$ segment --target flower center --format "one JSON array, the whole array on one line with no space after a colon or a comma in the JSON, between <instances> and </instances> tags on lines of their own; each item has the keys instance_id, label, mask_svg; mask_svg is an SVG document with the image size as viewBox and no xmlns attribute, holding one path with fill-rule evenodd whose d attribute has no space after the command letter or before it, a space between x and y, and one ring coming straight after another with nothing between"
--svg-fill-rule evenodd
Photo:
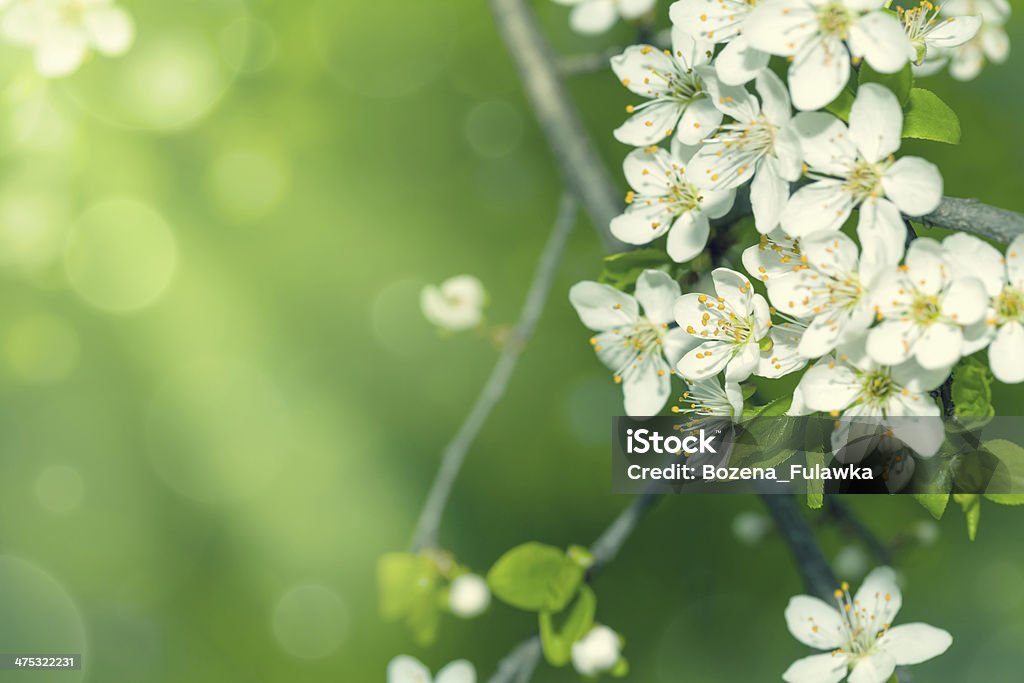
<instances>
[{"instance_id":1,"label":"flower center","mask_svg":"<svg viewBox=\"0 0 1024 683\"><path fill-rule=\"evenodd\" d=\"M833 36L841 40L847 40L849 29L853 22L853 15L842 2L832 2L822 7L818 14L818 20L820 32L826 35Z\"/></svg>"},{"instance_id":2,"label":"flower center","mask_svg":"<svg viewBox=\"0 0 1024 683\"><path fill-rule=\"evenodd\" d=\"M897 388L890 375L888 369L879 369L862 375L862 386L861 397L864 402L875 407L883 407L895 392Z\"/></svg>"},{"instance_id":3,"label":"flower center","mask_svg":"<svg viewBox=\"0 0 1024 683\"><path fill-rule=\"evenodd\" d=\"M690 325L685 331L690 335L729 341L733 343L738 347L751 340L756 322L751 315L738 315L723 297L713 298L703 294L697 299L707 310L703 313L700 331ZM739 352L737 347L734 353Z\"/></svg>"},{"instance_id":4,"label":"flower center","mask_svg":"<svg viewBox=\"0 0 1024 683\"><path fill-rule=\"evenodd\" d=\"M641 317L631 326L618 328L615 333L622 336L621 343L625 350L621 358L621 365L614 372L614 382L621 383L628 372L638 367L652 356L661 354L661 346L668 324L656 324L645 317ZM595 336L590 340L596 351L603 351Z\"/></svg>"},{"instance_id":5,"label":"flower center","mask_svg":"<svg viewBox=\"0 0 1024 683\"><path fill-rule=\"evenodd\" d=\"M855 198L862 200L872 197L880 196L884 194L882 187L882 178L886 169L886 165L882 163L872 163L865 161L858 161L854 165L844 184L844 189L853 194Z\"/></svg>"},{"instance_id":6,"label":"flower center","mask_svg":"<svg viewBox=\"0 0 1024 683\"><path fill-rule=\"evenodd\" d=\"M1024 317L1024 292L1014 288L1006 288L997 296L994 303L996 312L1000 322L1021 321Z\"/></svg>"},{"instance_id":7,"label":"flower center","mask_svg":"<svg viewBox=\"0 0 1024 683\"><path fill-rule=\"evenodd\" d=\"M927 295L916 291L909 306L909 312L912 319L922 326L926 326L938 321L941 316L941 308L938 296L934 295Z\"/></svg>"},{"instance_id":8,"label":"flower center","mask_svg":"<svg viewBox=\"0 0 1024 683\"><path fill-rule=\"evenodd\" d=\"M871 605L864 605L849 595L849 584L843 582L841 589L837 589L834 594L843 623L846 643L836 651L848 653L854 661L858 660L874 652L878 640L891 626L887 623L880 623L879 613L882 607L892 599L891 595L877 593L870 597Z\"/></svg>"},{"instance_id":9,"label":"flower center","mask_svg":"<svg viewBox=\"0 0 1024 683\"><path fill-rule=\"evenodd\" d=\"M717 378L692 383L688 383L688 390L678 399L682 406L673 406L672 412L679 414L693 414L699 416L712 416L733 417L734 409L726 393L719 383Z\"/></svg>"},{"instance_id":10,"label":"flower center","mask_svg":"<svg viewBox=\"0 0 1024 683\"><path fill-rule=\"evenodd\" d=\"M926 37L942 24L953 19L941 19L939 8L927 0L922 0L919 6L910 9L896 8L906 33L915 51L916 56L914 61L915 65L920 65L924 60L927 50Z\"/></svg>"}]
</instances>

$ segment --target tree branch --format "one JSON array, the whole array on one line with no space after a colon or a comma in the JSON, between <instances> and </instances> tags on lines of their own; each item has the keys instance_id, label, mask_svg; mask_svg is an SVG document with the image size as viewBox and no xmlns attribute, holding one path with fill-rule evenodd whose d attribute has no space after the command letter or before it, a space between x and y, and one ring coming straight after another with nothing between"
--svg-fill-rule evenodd
<instances>
[{"instance_id":1,"label":"tree branch","mask_svg":"<svg viewBox=\"0 0 1024 683\"><path fill-rule=\"evenodd\" d=\"M568 96L554 53L541 32L534 11L522 0L489 0L496 24L518 69L522 83L540 126L546 136L566 185L577 197L609 251L622 251L629 247L612 236L609 227L611 220L621 213L622 208L616 187L591 138L587 135L577 108Z\"/></svg>"},{"instance_id":2,"label":"tree branch","mask_svg":"<svg viewBox=\"0 0 1024 683\"><path fill-rule=\"evenodd\" d=\"M801 514L793 496L765 493L761 497L786 541L794 558L807 590L811 593L831 604L834 598L833 593L838 586L838 582L823 554L810 526Z\"/></svg>"},{"instance_id":3,"label":"tree branch","mask_svg":"<svg viewBox=\"0 0 1024 683\"><path fill-rule=\"evenodd\" d=\"M590 551L594 557L594 562L587 574L586 581L591 582L617 555L632 534L640 520L660 498L660 494L654 492L656 487L652 486L649 490L637 497L633 501L590 546ZM533 635L522 642L508 655L500 661L496 672L488 679L488 683L526 683L530 678L542 653L541 641L538 635Z\"/></svg>"},{"instance_id":4,"label":"tree branch","mask_svg":"<svg viewBox=\"0 0 1024 683\"><path fill-rule=\"evenodd\" d=\"M829 514L842 526L862 541L879 562L885 565L891 565L893 561L892 554L889 547L878 538L852 511L837 495L829 495L825 497L825 506Z\"/></svg>"},{"instance_id":5,"label":"tree branch","mask_svg":"<svg viewBox=\"0 0 1024 683\"><path fill-rule=\"evenodd\" d=\"M521 353L534 332L548 296L559 263L578 214L578 204L573 196L567 193L562 198L552 232L543 250L519 318L489 378L467 417L443 452L440 466L417 524L411 547L416 551L436 544L441 518L456 479L470 447L495 406L504 395Z\"/></svg>"},{"instance_id":6,"label":"tree branch","mask_svg":"<svg viewBox=\"0 0 1024 683\"><path fill-rule=\"evenodd\" d=\"M1024 215L1012 211L983 204L973 199L964 199L945 197L936 212L916 220L930 227L940 227L975 234L1001 242L1008 243L1018 236L1024 233Z\"/></svg>"}]
</instances>

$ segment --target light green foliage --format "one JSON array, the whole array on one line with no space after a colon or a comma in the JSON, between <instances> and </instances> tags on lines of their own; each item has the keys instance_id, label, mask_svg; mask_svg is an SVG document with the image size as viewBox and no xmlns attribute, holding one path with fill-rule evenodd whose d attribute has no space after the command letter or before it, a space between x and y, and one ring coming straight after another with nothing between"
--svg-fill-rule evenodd
<instances>
[{"instance_id":1,"label":"light green foliage","mask_svg":"<svg viewBox=\"0 0 1024 683\"><path fill-rule=\"evenodd\" d=\"M980 421L976 418L989 418L995 415L995 410L992 404L992 385L994 377L986 364L973 357L969 357L962 360L957 366L954 373L955 380L952 386L952 396L957 417L974 418L969 420L970 426L981 426L989 420Z\"/></svg>"},{"instance_id":2,"label":"light green foliage","mask_svg":"<svg viewBox=\"0 0 1024 683\"><path fill-rule=\"evenodd\" d=\"M878 83L890 89L897 97L901 105L905 107L910 100L910 95L914 82L913 74L910 63L906 64L902 70L892 74L882 74L874 70L866 62L861 64L858 76L858 83L862 85L866 83Z\"/></svg>"},{"instance_id":3,"label":"light green foliage","mask_svg":"<svg viewBox=\"0 0 1024 683\"><path fill-rule=\"evenodd\" d=\"M914 498L937 520L941 519L948 504L949 496L949 492L945 493L936 493L914 494Z\"/></svg>"},{"instance_id":4,"label":"light green foliage","mask_svg":"<svg viewBox=\"0 0 1024 683\"><path fill-rule=\"evenodd\" d=\"M964 512L967 525L969 540L975 540L980 519L981 511L981 496L978 494L954 494L954 500L959 503Z\"/></svg>"},{"instance_id":5,"label":"light green foliage","mask_svg":"<svg viewBox=\"0 0 1024 683\"><path fill-rule=\"evenodd\" d=\"M557 667L566 665L570 660L572 644L584 636L594 624L597 603L595 594L589 586L582 584L575 601L564 616L564 623L559 630L555 625L556 615L548 611L541 611L538 616L541 639L545 657L550 664Z\"/></svg>"},{"instance_id":6,"label":"light green foliage","mask_svg":"<svg viewBox=\"0 0 1024 683\"><path fill-rule=\"evenodd\" d=\"M677 264L671 260L664 249L654 248L645 248L623 252L605 257L603 261L603 268L598 281L604 284L608 284L624 291L632 289L635 285L636 281L643 271L649 269L661 270L678 279L689 270L689 266L685 264Z\"/></svg>"},{"instance_id":7,"label":"light green foliage","mask_svg":"<svg viewBox=\"0 0 1024 683\"><path fill-rule=\"evenodd\" d=\"M807 504L810 509L819 509L823 506L824 498L824 480L810 480L808 484ZM825 467L825 462L824 455L820 453L807 453L807 465L810 467L818 466Z\"/></svg>"},{"instance_id":8,"label":"light green foliage","mask_svg":"<svg viewBox=\"0 0 1024 683\"><path fill-rule=\"evenodd\" d=\"M560 612L565 608L581 584L585 569L565 552L555 547L535 542L529 542L509 550L496 562L487 575L487 581L494 595L504 602L523 610L534 611Z\"/></svg>"},{"instance_id":9,"label":"light green foliage","mask_svg":"<svg viewBox=\"0 0 1024 683\"><path fill-rule=\"evenodd\" d=\"M1005 440L998 439L985 442L985 448L999 460L999 466L990 482L990 487L1002 491L1024 491L1024 448ZM1006 494L992 494L985 494L985 498L993 502L1005 505L1024 505L1024 493Z\"/></svg>"},{"instance_id":10,"label":"light green foliage","mask_svg":"<svg viewBox=\"0 0 1024 683\"><path fill-rule=\"evenodd\" d=\"M440 618L440 596L439 584L441 577L435 562L428 557L416 553L387 553L378 559L377 572L381 617L389 621L404 621L411 630L416 641L422 645L429 645L435 640Z\"/></svg>"},{"instance_id":11,"label":"light green foliage","mask_svg":"<svg viewBox=\"0 0 1024 683\"><path fill-rule=\"evenodd\" d=\"M909 95L909 100L905 108L903 132L902 137L940 142L957 145L961 139L961 127L959 119L955 112L935 94L922 88L912 88Z\"/></svg>"}]
</instances>

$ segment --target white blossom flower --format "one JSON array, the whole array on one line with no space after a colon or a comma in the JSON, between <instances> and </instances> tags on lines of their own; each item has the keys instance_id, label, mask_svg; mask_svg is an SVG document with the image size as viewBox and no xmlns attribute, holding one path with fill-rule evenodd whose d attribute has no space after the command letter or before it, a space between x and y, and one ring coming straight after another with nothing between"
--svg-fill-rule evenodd
<instances>
[{"instance_id":1,"label":"white blossom flower","mask_svg":"<svg viewBox=\"0 0 1024 683\"><path fill-rule=\"evenodd\" d=\"M662 409L670 394L672 368L693 344L688 335L678 328L668 329L673 319L673 305L680 294L679 284L663 271L645 270L637 280L635 297L609 286L589 281L577 283L570 291L570 300L584 325L599 333L590 340L600 360L613 371L615 381L623 386L625 413L631 417L656 415Z\"/></svg>"},{"instance_id":2,"label":"white blossom flower","mask_svg":"<svg viewBox=\"0 0 1024 683\"><path fill-rule=\"evenodd\" d=\"M929 60L927 74L936 71L948 61L950 65L950 73L956 80L965 81L974 79L980 72L987 61L998 64L1004 63L1008 59L1010 48L1009 39L1004 27L1011 13L1010 4L1005 0L952 0L942 5L942 15L955 17L965 15L981 17L981 26L974 37L963 44L938 51L936 59Z\"/></svg>"},{"instance_id":3,"label":"white blossom flower","mask_svg":"<svg viewBox=\"0 0 1024 683\"><path fill-rule=\"evenodd\" d=\"M785 611L785 618L791 634L802 643L816 649L832 651L797 660L782 676L789 683L836 683L849 676L850 683L886 683L897 667L918 664L944 653L952 643L952 636L944 630L922 623L913 623L893 627L892 623L902 604L902 596L893 570L886 566L872 570L852 599L846 582L835 592L836 608L816 597L801 595L792 598Z\"/></svg>"},{"instance_id":4,"label":"white blossom flower","mask_svg":"<svg viewBox=\"0 0 1024 683\"><path fill-rule=\"evenodd\" d=\"M486 291L479 279L471 275L460 275L448 279L439 286L429 285L423 288L420 301L423 314L433 324L448 331L461 331L473 328L483 321L483 311L487 298Z\"/></svg>"},{"instance_id":5,"label":"white blossom flower","mask_svg":"<svg viewBox=\"0 0 1024 683\"><path fill-rule=\"evenodd\" d=\"M608 31L620 18L628 20L638 19L650 11L655 7L657 0L553 0L559 4L573 7L570 16L570 27L575 31L582 34L599 34Z\"/></svg>"},{"instance_id":6,"label":"white blossom flower","mask_svg":"<svg viewBox=\"0 0 1024 683\"><path fill-rule=\"evenodd\" d=\"M931 370L950 369L961 357L965 348L963 328L983 320L989 304L983 281L952 268L954 259L936 240L921 238L912 242L903 265L882 274L874 283L872 297L880 323L868 333L867 351L879 364L894 365L913 358L924 368Z\"/></svg>"},{"instance_id":7,"label":"white blossom flower","mask_svg":"<svg viewBox=\"0 0 1024 683\"><path fill-rule=\"evenodd\" d=\"M750 81L767 67L770 57L768 53L752 48L743 34L744 23L749 13L757 4L756 0L679 0L670 7L670 16L674 25L692 35L694 39L715 43L726 43L714 62L717 77L724 83L731 85L739 85Z\"/></svg>"},{"instance_id":8,"label":"white blossom flower","mask_svg":"<svg viewBox=\"0 0 1024 683\"><path fill-rule=\"evenodd\" d=\"M757 77L756 86L761 102L741 87L724 87L713 81L709 81L712 101L718 109L733 118L734 122L722 125L714 136L706 141L690 162L689 168L693 182L706 189L719 191L738 187L751 181L751 201L757 230L765 235L778 225L780 216L789 196L790 182L800 179L802 168L802 152L799 139L792 124L790 101L785 86L772 71L764 71Z\"/></svg>"},{"instance_id":9,"label":"white blossom flower","mask_svg":"<svg viewBox=\"0 0 1024 683\"><path fill-rule=\"evenodd\" d=\"M789 236L778 228L769 233L760 235L759 243L743 251L742 258L743 266L751 276L763 282L767 287L770 301L782 300L772 295L772 291L783 278L795 277L801 269L803 257L800 248L800 240Z\"/></svg>"},{"instance_id":10,"label":"white blossom flower","mask_svg":"<svg viewBox=\"0 0 1024 683\"><path fill-rule=\"evenodd\" d=\"M391 660L387 669L387 683L476 683L476 672L472 664L465 660L459 660L452 662L440 670L435 678L431 676L429 669L415 658L405 655L400 655Z\"/></svg>"},{"instance_id":11,"label":"white blossom flower","mask_svg":"<svg viewBox=\"0 0 1024 683\"><path fill-rule=\"evenodd\" d=\"M969 355L989 345L989 361L993 374L999 381L1010 384L1024 382L1024 236L1018 236L1008 246L1005 257L990 245L972 236L962 233L957 233L943 240L943 247L950 256L949 262L956 276L973 278L982 283L988 298L986 312L983 319L964 330L965 340L963 355Z\"/></svg>"},{"instance_id":12,"label":"white blossom flower","mask_svg":"<svg viewBox=\"0 0 1024 683\"><path fill-rule=\"evenodd\" d=\"M981 18L976 16L941 16L939 7L926 0L922 0L918 6L910 9L898 7L897 11L910 41L911 50L909 56L918 74L923 75L935 71L927 66L923 72L919 67L927 63L941 61L945 50L961 46L974 38L981 26Z\"/></svg>"},{"instance_id":13,"label":"white blossom flower","mask_svg":"<svg viewBox=\"0 0 1024 683\"><path fill-rule=\"evenodd\" d=\"M776 379L802 369L808 363L808 357L799 351L801 341L807 332L807 325L803 322L786 316L781 323L773 323L766 338L760 342L760 357L758 367L754 374L770 379Z\"/></svg>"},{"instance_id":14,"label":"white blossom flower","mask_svg":"<svg viewBox=\"0 0 1024 683\"><path fill-rule=\"evenodd\" d=\"M45 77L61 77L76 71L92 49L106 56L118 56L125 53L134 41L135 30L132 18L125 10L115 5L113 0L13 0L4 11L0 24L0 31L5 39L13 44L33 48L36 69Z\"/></svg>"},{"instance_id":15,"label":"white blossom flower","mask_svg":"<svg viewBox=\"0 0 1024 683\"><path fill-rule=\"evenodd\" d=\"M619 635L607 626L595 624L585 636L572 645L571 652L572 663L577 672L584 676L594 676L611 670L621 658L621 641Z\"/></svg>"},{"instance_id":16,"label":"white blossom flower","mask_svg":"<svg viewBox=\"0 0 1024 683\"><path fill-rule=\"evenodd\" d=\"M751 46L768 53L792 58L788 78L794 105L801 110L819 109L833 101L847 84L851 71L850 56L864 59L878 73L896 73L908 62L909 41L897 17L882 10L885 0L776 0L758 4L744 23L744 32Z\"/></svg>"},{"instance_id":17,"label":"white blossom flower","mask_svg":"<svg viewBox=\"0 0 1024 683\"><path fill-rule=\"evenodd\" d=\"M819 112L799 114L794 120L814 182L796 190L781 214L781 225L785 232L795 237L802 237L818 231L839 231L854 208L859 208L858 238L863 250L861 258L874 268L896 264L903 255L906 231L901 215L922 216L935 210L941 202L943 187L941 174L935 165L919 157L904 157L894 161L892 155L900 148L903 119L902 109L895 95L883 86L867 82L860 87L851 111L849 128L830 113Z\"/></svg>"},{"instance_id":18,"label":"white blossom flower","mask_svg":"<svg viewBox=\"0 0 1024 683\"><path fill-rule=\"evenodd\" d=\"M716 295L690 293L682 296L675 302L674 313L680 328L699 344L683 356L676 367L680 375L689 382L711 378L724 370L726 381L741 382L757 371L761 362L761 343L767 338L771 324L769 305L762 295L755 293L749 280L740 273L724 268L718 268L712 272Z\"/></svg>"},{"instance_id":19,"label":"white blossom flower","mask_svg":"<svg viewBox=\"0 0 1024 683\"><path fill-rule=\"evenodd\" d=\"M848 445L851 426L878 425L923 457L931 457L937 452L945 437L939 408L928 393L939 386L948 375L948 370L928 370L911 361L892 366L881 365L867 354L863 337L841 345L835 354L824 358L804 373L794 394L793 404L788 415L804 415L819 411L841 418L832 435L833 450L838 454ZM858 460L847 455L845 461Z\"/></svg>"},{"instance_id":20,"label":"white blossom flower","mask_svg":"<svg viewBox=\"0 0 1024 683\"><path fill-rule=\"evenodd\" d=\"M805 358L817 358L828 353L845 340L861 335L874 321L875 313L869 293L871 283L878 274L878 270L860 262L856 243L843 233L816 233L800 242L801 259L790 263L792 276L772 279L766 275L770 301L782 313L809 321L799 343L798 352Z\"/></svg>"},{"instance_id":21,"label":"white blossom flower","mask_svg":"<svg viewBox=\"0 0 1024 683\"><path fill-rule=\"evenodd\" d=\"M624 174L633 190L626 197L627 208L623 214L612 220L610 227L612 234L621 241L631 244L646 244L668 233L666 248L669 255L676 263L689 261L704 251L710 234L710 219L722 217L731 209L735 195L733 190L701 190L691 182L687 167L695 148L684 146L673 140L671 153L659 147L633 150L626 158L623 165Z\"/></svg>"},{"instance_id":22,"label":"white blossom flower","mask_svg":"<svg viewBox=\"0 0 1024 683\"><path fill-rule=\"evenodd\" d=\"M712 53L710 44L696 41L688 34L679 29L672 29L672 50L661 50L649 45L633 45L611 60L612 69L625 87L634 93L648 99L644 103L626 107L631 117L613 133L620 142L640 147L655 144L673 135L684 144L691 145L696 144L713 131L722 120L722 115L709 100L705 79L714 77L697 71L697 67L708 63Z\"/></svg>"},{"instance_id":23,"label":"white blossom flower","mask_svg":"<svg viewBox=\"0 0 1024 683\"><path fill-rule=\"evenodd\" d=\"M457 616L467 619L476 617L485 612L490 603L491 594L486 581L477 574L463 574L454 579L449 588L449 598L448 603L450 611Z\"/></svg>"},{"instance_id":24,"label":"white blossom flower","mask_svg":"<svg viewBox=\"0 0 1024 683\"><path fill-rule=\"evenodd\" d=\"M702 380L687 382L688 389L679 400L681 405L672 407L672 412L678 414L691 414L697 418L714 417L737 418L742 417L744 401L741 388L737 382L726 381L723 385L718 378L711 378Z\"/></svg>"}]
</instances>

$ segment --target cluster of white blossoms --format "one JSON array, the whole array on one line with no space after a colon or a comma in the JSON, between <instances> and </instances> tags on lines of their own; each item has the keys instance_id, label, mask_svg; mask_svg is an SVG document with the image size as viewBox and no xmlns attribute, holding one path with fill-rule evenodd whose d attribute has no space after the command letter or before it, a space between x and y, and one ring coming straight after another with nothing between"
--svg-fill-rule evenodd
<instances>
[{"instance_id":1,"label":"cluster of white blossoms","mask_svg":"<svg viewBox=\"0 0 1024 683\"><path fill-rule=\"evenodd\" d=\"M930 392L942 385L959 359L989 346L992 373L1003 382L1024 382L1024 286L1019 239L1004 255L978 239L960 233L941 242L917 237L909 221L935 212L943 198L943 180L938 168L923 158L899 155L904 129L904 105L883 76L952 62L979 40L990 42L1009 12L1003 0L955 1L940 9L926 1L911 10L890 10L884 0L679 0L670 7L672 48L632 45L610 61L620 83L643 100L627 107L628 119L615 133L616 140L636 147L624 160L624 173L630 187L625 210L609 227L625 244L644 245L659 240L671 260L683 264L707 252L714 221L732 211L738 190L749 183L750 204L760 241L743 251L744 274L730 268L714 269L709 282L685 294L676 280L660 270L643 271L632 295L596 282L580 282L569 295L583 323L595 332L592 347L623 389L628 416L660 414L672 393L673 374L689 385L673 412L732 417L743 413L741 382L753 376L772 379L803 371L789 414L829 413L837 417L928 418L929 427L890 420L890 434L925 458L935 453L941 441L940 409ZM878 78L851 85L866 64ZM842 447L848 435L839 427L833 444ZM846 97L846 106L829 106Z\"/></svg>"},{"instance_id":2,"label":"cluster of white blossoms","mask_svg":"<svg viewBox=\"0 0 1024 683\"><path fill-rule=\"evenodd\" d=\"M893 627L892 623L902 604L902 596L893 570L883 566L869 573L857 593L851 597L847 583L835 591L835 607L816 597L802 595L792 598L784 614L791 634L804 645L826 652L801 659L792 664L782 676L787 683L836 683L846 678L852 683L887 683L896 667L921 663L944 653L952 643L952 636L946 631L921 623L912 623Z\"/></svg>"},{"instance_id":3,"label":"cluster of white blossoms","mask_svg":"<svg viewBox=\"0 0 1024 683\"><path fill-rule=\"evenodd\" d=\"M54 78L68 75L76 71L93 51L108 57L121 56L131 47L135 36L135 25L130 15L111 0L0 0L0 38L13 45L32 49L36 69L41 75Z\"/></svg>"},{"instance_id":4,"label":"cluster of white blossoms","mask_svg":"<svg viewBox=\"0 0 1024 683\"><path fill-rule=\"evenodd\" d=\"M1002 63L1009 57L1010 43L1004 27L1011 14L1009 0L951 0L940 7L924 1L917 9L901 11L900 15L915 46L914 69L921 76L933 74L948 65L950 74L953 78L964 81L975 78L987 62ZM968 32L973 33L967 41L961 39Z\"/></svg>"}]
</instances>

